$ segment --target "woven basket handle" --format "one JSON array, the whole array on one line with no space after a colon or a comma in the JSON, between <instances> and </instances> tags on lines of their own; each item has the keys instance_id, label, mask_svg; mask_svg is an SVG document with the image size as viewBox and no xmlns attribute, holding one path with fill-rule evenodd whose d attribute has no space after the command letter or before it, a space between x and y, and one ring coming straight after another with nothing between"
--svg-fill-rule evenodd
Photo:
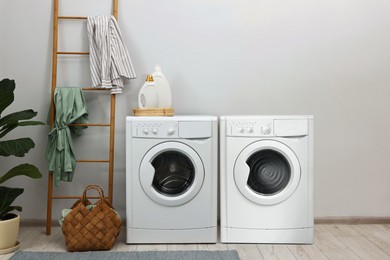
<instances>
[{"instance_id":1,"label":"woven basket handle","mask_svg":"<svg viewBox=\"0 0 390 260\"><path fill-rule=\"evenodd\" d=\"M86 195L87 191L92 190L96 190L99 194L99 200L104 200L104 194L103 189L99 186L95 184L90 184L92 185L88 185L85 189L82 195L82 200L84 201L88 200L87 199Z\"/></svg>"}]
</instances>

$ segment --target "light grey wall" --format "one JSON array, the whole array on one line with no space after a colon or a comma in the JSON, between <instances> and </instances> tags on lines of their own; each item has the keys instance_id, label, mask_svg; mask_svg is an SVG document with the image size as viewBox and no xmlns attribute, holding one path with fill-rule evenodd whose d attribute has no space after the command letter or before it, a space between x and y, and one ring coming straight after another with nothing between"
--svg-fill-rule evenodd
<instances>
[{"instance_id":1,"label":"light grey wall","mask_svg":"<svg viewBox=\"0 0 390 260\"><path fill-rule=\"evenodd\" d=\"M146 76L158 62L169 80L173 91L173 104L177 114L312 114L315 118L315 217L363 216L390 217L389 133L390 63L390 2L383 0L364 1L360 0L331 1L287 0L270 1L258 0L172 0L168 1L144 0L119 0L119 23L132 58L138 78L127 83L125 93L117 98L115 161L114 205L124 217L125 205L125 118L136 105L136 95ZM38 119L45 121L50 97L52 33L52 0L0 0L0 78L14 78L17 84L16 100L9 112L30 107L39 112ZM26 219L45 219L47 180L44 152L49 127L29 127L15 133L33 136L37 147L23 159L0 158L1 172L22 161L34 162L46 176L38 181L16 178L7 184L27 188L18 201L24 208L22 217ZM85 183L106 183L106 166L87 167L79 164L74 182L55 189L58 194L80 194ZM67 58L60 62L58 73L60 85L89 84L88 60ZM84 136L76 140L78 158L103 158L109 144L101 141L107 130L88 129ZM60 22L60 48L64 50L87 50L85 25L74 22ZM103 14L110 4L110 0L60 0L63 15ZM108 115L108 99L105 95L87 93L92 122L105 121ZM72 201L55 202L53 217L58 217L61 208L70 206ZM91 142L94 147L86 148Z\"/></svg>"}]
</instances>

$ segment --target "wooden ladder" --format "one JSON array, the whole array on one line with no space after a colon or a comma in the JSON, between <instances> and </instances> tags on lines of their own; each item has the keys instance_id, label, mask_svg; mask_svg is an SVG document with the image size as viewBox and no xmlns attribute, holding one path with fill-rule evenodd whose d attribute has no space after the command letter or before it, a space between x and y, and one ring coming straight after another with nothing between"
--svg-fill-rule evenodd
<instances>
[{"instance_id":1,"label":"wooden ladder","mask_svg":"<svg viewBox=\"0 0 390 260\"><path fill-rule=\"evenodd\" d=\"M88 17L78 16L59 16L58 13L59 0L54 0L54 10L53 33L52 69L51 98L50 128L53 128L55 119L54 93L57 85L57 62L58 55L89 55L89 52L80 52L74 51L70 52L58 51L58 20L86 20ZM86 162L89 163L109 163L108 172L108 197L105 198L112 204L113 196L113 178L114 156L114 145L115 123L115 113L116 95L112 94L110 102L110 123L108 124L103 123L93 124L71 124L74 126L108 127L110 128L109 141L109 160L77 160L77 162L82 163ZM53 172L49 172L48 179L47 207L46 230L46 235L51 235L52 205L54 199L79 199L81 195L67 196L53 196ZM104 91L110 94L109 88L98 88L86 87L82 90L89 91ZM113 0L113 15L116 19L118 15L118 0ZM89 197L93 199L98 197Z\"/></svg>"}]
</instances>

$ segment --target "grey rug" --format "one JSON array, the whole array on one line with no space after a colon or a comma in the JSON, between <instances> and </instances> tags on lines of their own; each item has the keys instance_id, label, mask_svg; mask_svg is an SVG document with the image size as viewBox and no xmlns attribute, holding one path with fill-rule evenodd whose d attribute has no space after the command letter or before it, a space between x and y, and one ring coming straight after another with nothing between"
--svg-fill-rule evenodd
<instances>
[{"instance_id":1,"label":"grey rug","mask_svg":"<svg viewBox=\"0 0 390 260\"><path fill-rule=\"evenodd\" d=\"M163 251L117 252L106 251L82 252L66 253L68 252L39 252L19 251L13 255L10 259L13 260L71 260L105 260L109 259L116 260L184 260L240 260L237 251L233 250L228 251Z\"/></svg>"}]
</instances>

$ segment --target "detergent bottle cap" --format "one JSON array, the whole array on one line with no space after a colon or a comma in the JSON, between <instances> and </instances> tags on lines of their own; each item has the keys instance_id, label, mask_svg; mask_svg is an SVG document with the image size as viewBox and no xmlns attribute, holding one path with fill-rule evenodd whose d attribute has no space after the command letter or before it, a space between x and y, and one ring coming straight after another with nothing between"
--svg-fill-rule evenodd
<instances>
[{"instance_id":1,"label":"detergent bottle cap","mask_svg":"<svg viewBox=\"0 0 390 260\"><path fill-rule=\"evenodd\" d=\"M154 79L152 75L147 75L146 80L146 82L154 82Z\"/></svg>"}]
</instances>

